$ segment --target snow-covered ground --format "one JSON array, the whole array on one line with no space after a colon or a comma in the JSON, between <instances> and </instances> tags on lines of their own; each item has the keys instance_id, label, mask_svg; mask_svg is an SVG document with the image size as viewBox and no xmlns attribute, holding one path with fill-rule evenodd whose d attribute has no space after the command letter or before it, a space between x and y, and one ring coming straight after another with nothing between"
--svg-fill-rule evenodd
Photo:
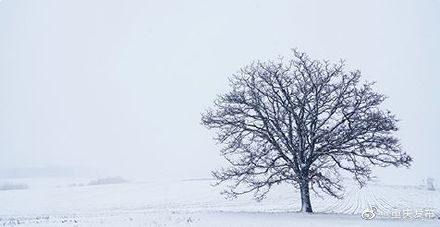
<instances>
[{"instance_id":1,"label":"snow-covered ground","mask_svg":"<svg viewBox=\"0 0 440 227\"><path fill-rule=\"evenodd\" d=\"M0 180L0 182L10 182L29 185L29 189L0 191L0 226L194 226L369 226L440 226L438 215L440 211L440 191L429 191L422 187L410 186L396 186L372 183L362 189L347 180L347 190L344 200L339 200L327 197L313 197L312 202L316 214L306 214L296 213L300 205L298 192L287 186L280 186L270 193L267 199L260 202L253 200L250 195L233 200L225 200L219 193L221 187L211 187L213 181L203 180L134 182L121 184L95 185L86 185L91 179L20 179ZM370 206L378 207L377 216L372 220L363 220L359 214Z\"/></svg>"}]
</instances>

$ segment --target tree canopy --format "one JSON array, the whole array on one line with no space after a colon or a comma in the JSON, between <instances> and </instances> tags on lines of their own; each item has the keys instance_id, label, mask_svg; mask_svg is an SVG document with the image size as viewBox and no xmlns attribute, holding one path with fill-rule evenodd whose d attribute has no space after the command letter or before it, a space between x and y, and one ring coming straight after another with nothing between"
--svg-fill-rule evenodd
<instances>
[{"instance_id":1,"label":"tree canopy","mask_svg":"<svg viewBox=\"0 0 440 227\"><path fill-rule=\"evenodd\" d=\"M212 173L220 182L227 181L231 183L225 193L233 197L241 194L253 192L257 199L262 199L274 184L287 183L301 189L302 211L312 212L309 194L309 189L317 193L324 193L340 198L344 188L342 184L341 171L347 171L362 186L372 177L372 166L409 166L412 160L410 156L402 150L399 140L395 135L398 119L389 111L380 107L386 97L373 89L374 83L361 81L361 72L357 70L347 72L343 61L333 64L328 61L313 60L306 54L293 49L293 57L288 60L281 58L276 61L254 62L239 71L230 78L230 92L218 96L212 107L202 114L202 124L208 128L216 130L216 140L223 145L221 153L231 165Z\"/></svg>"}]
</instances>

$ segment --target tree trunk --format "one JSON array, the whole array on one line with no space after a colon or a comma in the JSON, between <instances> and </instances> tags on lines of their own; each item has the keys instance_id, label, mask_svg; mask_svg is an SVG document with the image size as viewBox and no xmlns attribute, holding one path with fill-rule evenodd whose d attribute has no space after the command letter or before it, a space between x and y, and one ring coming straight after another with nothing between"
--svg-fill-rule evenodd
<instances>
[{"instance_id":1,"label":"tree trunk","mask_svg":"<svg viewBox=\"0 0 440 227\"><path fill-rule=\"evenodd\" d=\"M313 212L312 209L310 198L309 187L309 183L308 179L306 180L302 180L300 184L301 202L302 206L300 211L302 212L311 213Z\"/></svg>"}]
</instances>

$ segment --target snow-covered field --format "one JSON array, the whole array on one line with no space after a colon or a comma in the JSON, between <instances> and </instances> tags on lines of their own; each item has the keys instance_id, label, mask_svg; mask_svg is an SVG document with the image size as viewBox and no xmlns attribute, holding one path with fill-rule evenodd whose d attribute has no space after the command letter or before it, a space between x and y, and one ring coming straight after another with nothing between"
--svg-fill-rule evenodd
<instances>
[{"instance_id":1,"label":"snow-covered field","mask_svg":"<svg viewBox=\"0 0 440 227\"><path fill-rule=\"evenodd\" d=\"M440 226L439 214L440 210L440 191L429 191L422 187L410 186L396 186L372 183L361 190L348 181L346 197L342 200L327 197L321 198L315 197L311 200L316 214L307 214L295 213L299 208L299 194L293 189L287 186L281 186L272 191L266 200L258 203L248 195L234 200L226 200L219 194L220 188L211 186L212 180L199 180L135 182L120 184L86 185L91 179L20 179L0 180L0 182L12 182L16 184L27 184L29 189L0 191L0 226L315 226L419 226ZM360 216L363 210L374 205L378 210L376 218L372 220L363 220Z\"/></svg>"}]
</instances>

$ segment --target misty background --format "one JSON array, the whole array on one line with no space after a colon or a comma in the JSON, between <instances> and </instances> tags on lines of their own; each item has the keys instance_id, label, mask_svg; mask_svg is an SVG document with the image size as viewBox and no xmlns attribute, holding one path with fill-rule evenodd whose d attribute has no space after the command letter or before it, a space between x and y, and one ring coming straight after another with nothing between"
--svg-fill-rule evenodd
<instances>
[{"instance_id":1,"label":"misty background","mask_svg":"<svg viewBox=\"0 0 440 227\"><path fill-rule=\"evenodd\" d=\"M200 125L200 114L211 105L217 94L228 91L228 77L253 60L267 60L289 55L291 48L298 48L316 59L346 60L347 69L361 69L364 79L377 82L376 89L389 97L385 106L401 119L399 135L404 148L415 159L411 169L379 169L375 172L379 179L399 183L421 183L422 178L433 177L440 181L439 154L440 103L439 76L440 43L440 0L412 1L200 1L184 1L38 0L1 0L0 5L0 177L51 176L116 175L146 179L190 178L209 177L211 171L225 164L219 154L220 147L212 140L214 134Z\"/></svg>"}]
</instances>

